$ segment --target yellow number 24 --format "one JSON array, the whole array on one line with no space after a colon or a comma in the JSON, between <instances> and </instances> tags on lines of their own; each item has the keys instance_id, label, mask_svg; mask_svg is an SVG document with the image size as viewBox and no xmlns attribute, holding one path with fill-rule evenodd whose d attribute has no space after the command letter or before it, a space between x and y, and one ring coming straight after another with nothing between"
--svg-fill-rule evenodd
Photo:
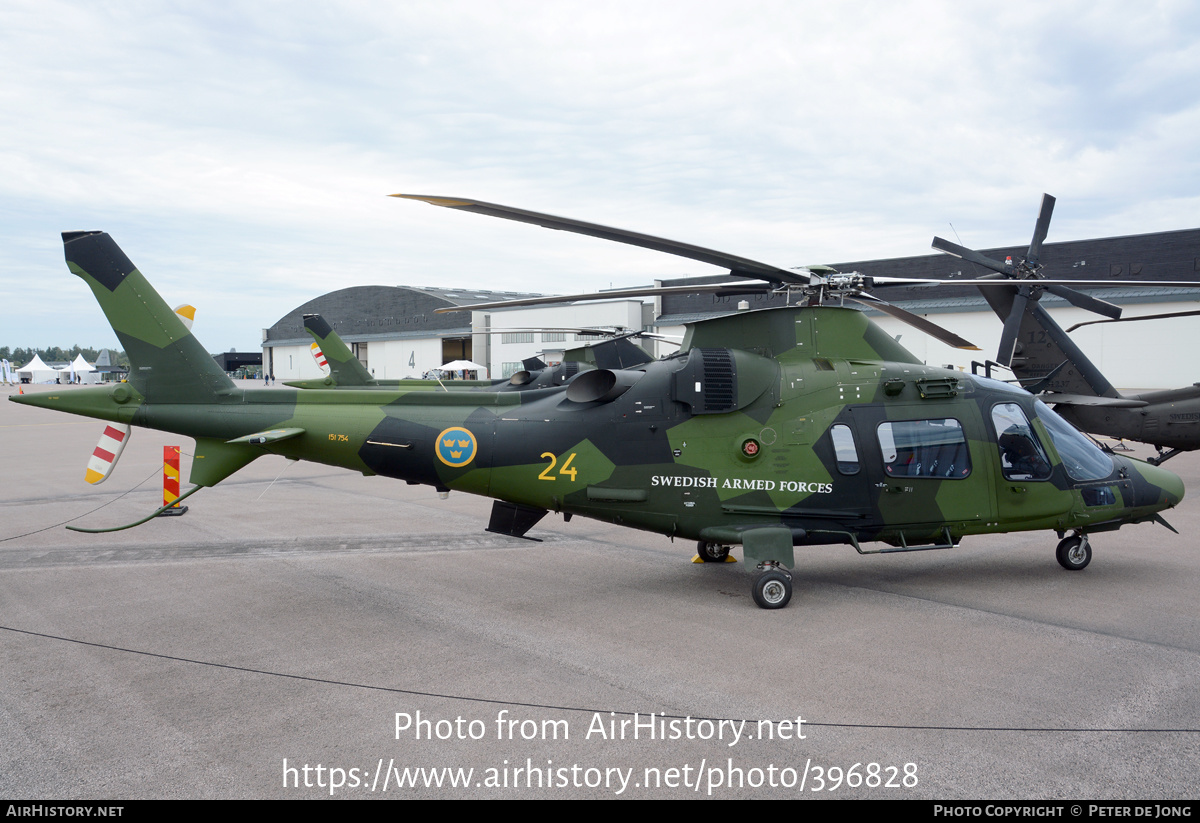
<instances>
[{"instance_id":1,"label":"yellow number 24","mask_svg":"<svg viewBox=\"0 0 1200 823\"><path fill-rule=\"evenodd\" d=\"M551 475L557 464L557 458L553 453L547 452L540 455L543 459L548 458L550 461L549 465L538 475L538 479L542 480L553 481L557 479L556 477ZM570 467L572 462L576 456L574 452L567 456L562 465L558 470L559 475L569 476L571 481L575 483L577 476L577 468Z\"/></svg>"}]
</instances>

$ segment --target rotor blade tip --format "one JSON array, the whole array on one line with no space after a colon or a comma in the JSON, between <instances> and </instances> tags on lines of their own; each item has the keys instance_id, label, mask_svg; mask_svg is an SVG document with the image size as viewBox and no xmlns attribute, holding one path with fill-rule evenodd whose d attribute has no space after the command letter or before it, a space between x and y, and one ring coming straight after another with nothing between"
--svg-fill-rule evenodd
<instances>
[{"instance_id":1,"label":"rotor blade tip","mask_svg":"<svg viewBox=\"0 0 1200 823\"><path fill-rule=\"evenodd\" d=\"M396 193L387 196L415 200L428 203L432 205L453 208L475 205L476 201L458 198Z\"/></svg>"}]
</instances>

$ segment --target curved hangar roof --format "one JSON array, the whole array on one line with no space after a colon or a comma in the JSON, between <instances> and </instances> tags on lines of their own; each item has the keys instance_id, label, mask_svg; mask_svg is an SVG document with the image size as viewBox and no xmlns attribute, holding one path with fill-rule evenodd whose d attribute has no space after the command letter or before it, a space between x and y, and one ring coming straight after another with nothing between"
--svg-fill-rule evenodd
<instances>
[{"instance_id":1,"label":"curved hangar roof","mask_svg":"<svg viewBox=\"0 0 1200 823\"><path fill-rule=\"evenodd\" d=\"M346 342L394 339L464 336L471 335L471 313L434 314L435 309L484 302L540 296L532 294L464 289L422 288L406 286L358 286L331 292L304 303L286 314L266 331L263 347L309 344L312 338L303 329L303 315L320 313Z\"/></svg>"}]
</instances>

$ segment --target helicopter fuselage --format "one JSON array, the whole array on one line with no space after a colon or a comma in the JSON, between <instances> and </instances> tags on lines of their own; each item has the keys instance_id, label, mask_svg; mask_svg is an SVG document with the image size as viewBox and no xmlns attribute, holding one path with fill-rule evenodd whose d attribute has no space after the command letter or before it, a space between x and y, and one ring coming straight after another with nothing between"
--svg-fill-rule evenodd
<instances>
[{"instance_id":1,"label":"helicopter fuselage","mask_svg":"<svg viewBox=\"0 0 1200 823\"><path fill-rule=\"evenodd\" d=\"M794 545L883 543L897 550L952 547L965 535L1039 529L1075 532L1059 544L1059 563L1080 570L1091 560L1086 533L1153 519L1183 498L1182 481L1168 470L1104 453L1027 392L993 381L922 364L858 310L825 306L791 307L733 314L690 324L679 354L622 368L598 368L575 374L566 385L515 391L435 391L428 388L246 390L233 384L107 234L94 232L64 233L68 264L92 289L131 358L130 384L11 397L18 402L196 438L190 481L198 488L215 485L261 455L273 454L494 498L490 530L521 537L550 510L699 541L702 560L721 560L736 543L759 572L752 587L756 603L778 609L790 600Z\"/></svg>"},{"instance_id":2,"label":"helicopter fuselage","mask_svg":"<svg viewBox=\"0 0 1200 823\"><path fill-rule=\"evenodd\" d=\"M630 372L586 371L568 387L505 393L362 390L240 390L211 405L147 402L142 397L98 404L92 415L198 438L193 481L206 486L224 477L228 460L242 464L267 452L494 498L516 506L588 517L682 538L735 544L759 528L787 529L793 545L878 542L903 547L950 544L967 535L1037 529L1099 531L1148 518L1182 499L1182 483L1171 472L1130 459L1103 454L1028 393L996 381L922 365L858 311L831 307L774 309L698 323L679 354ZM299 435L253 445L228 443L267 430L303 431ZM1023 466L1005 441L1020 435L1034 463ZM78 406L87 390L74 390L50 407ZM1094 465L1080 467L1068 449L1090 456ZM89 391L132 394L127 386ZM738 348L709 345L732 337Z\"/></svg>"}]
</instances>

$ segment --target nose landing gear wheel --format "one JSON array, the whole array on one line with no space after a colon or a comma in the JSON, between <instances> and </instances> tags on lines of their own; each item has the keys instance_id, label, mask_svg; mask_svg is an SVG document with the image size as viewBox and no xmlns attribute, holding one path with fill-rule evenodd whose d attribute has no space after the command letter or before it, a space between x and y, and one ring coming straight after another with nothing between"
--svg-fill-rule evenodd
<instances>
[{"instance_id":1,"label":"nose landing gear wheel","mask_svg":"<svg viewBox=\"0 0 1200 823\"><path fill-rule=\"evenodd\" d=\"M752 586L752 592L754 600L762 609L780 609L787 605L792 595L792 587L791 576L785 572L778 569L770 569L759 574L755 577Z\"/></svg>"},{"instance_id":2,"label":"nose landing gear wheel","mask_svg":"<svg viewBox=\"0 0 1200 823\"><path fill-rule=\"evenodd\" d=\"M1090 545L1085 535L1073 535L1062 540L1058 545L1056 552L1056 556L1059 563L1063 568L1074 571L1084 569L1090 562L1092 555Z\"/></svg>"}]
</instances>

